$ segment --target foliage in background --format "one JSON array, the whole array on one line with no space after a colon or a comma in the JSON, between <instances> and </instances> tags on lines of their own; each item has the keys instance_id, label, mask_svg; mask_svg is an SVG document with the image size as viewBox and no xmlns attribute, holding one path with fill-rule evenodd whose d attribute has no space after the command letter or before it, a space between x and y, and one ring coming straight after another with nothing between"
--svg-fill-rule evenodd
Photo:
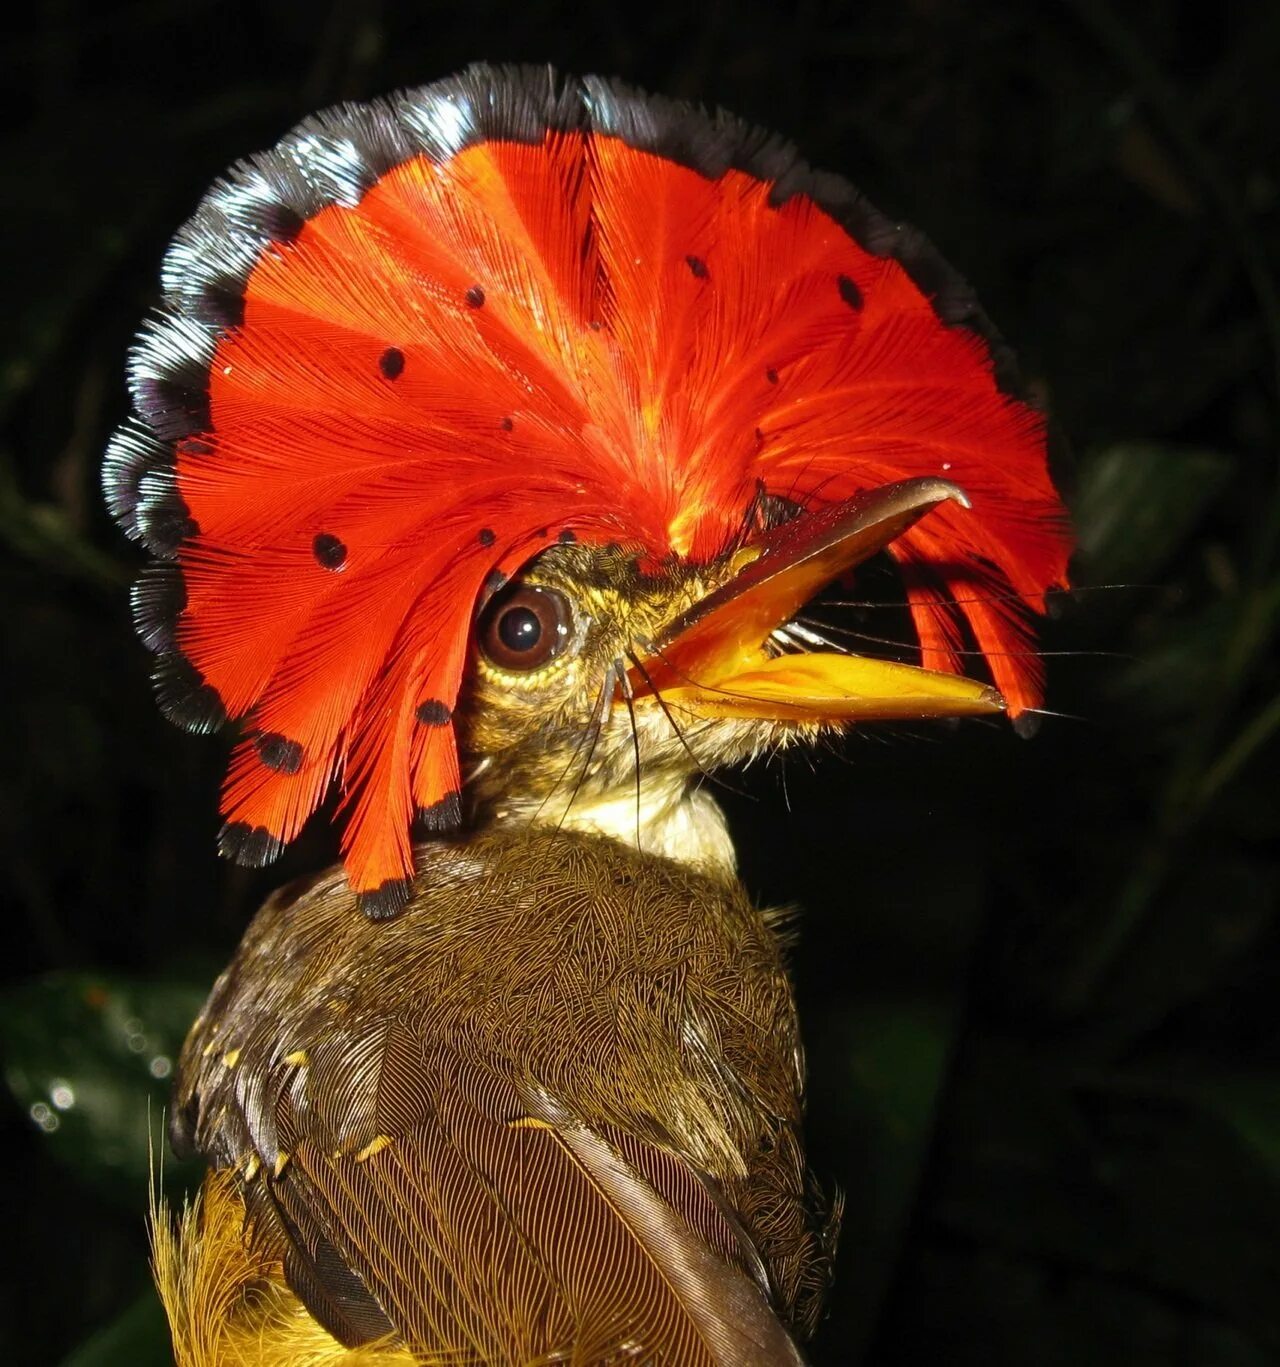
<instances>
[{"instance_id":1,"label":"foliage in background","mask_svg":"<svg viewBox=\"0 0 1280 1367\"><path fill-rule=\"evenodd\" d=\"M838 1278L814 1357L820 1363L1251 1367L1280 1359L1280 926L1277 921L1280 544L1277 273L1280 269L1280 6L1160 0L961 6L918 0L739 11L724 3L380 5L373 0L90 4L55 0L12 19L0 57L0 233L6 234L6 325L0 337L0 550L10 733L0 785L0 864L8 909L0 1042L11 1099L0 1114L18 1278L0 1285L0 1350L6 1361L151 1366L168 1360L145 1270L146 1141L183 1028L267 887L333 856L327 833L312 833L267 877L221 866L212 855L220 745L182 736L155 715L125 599L136 561L100 510L95 466L125 403L121 368L132 330L154 300L163 244L216 173L321 104L437 77L474 59L547 59L730 107L794 137L816 163L851 175L878 203L923 225L975 282L1073 447L1079 591L1058 601L1045 638L1053 713L1031 745L996 727L852 737L842 756L747 777L752 799L726 794L750 885L763 897L804 907L794 961L810 1054L812 1160L848 1197ZM867 611L863 629L883 636L894 619Z\"/></svg>"}]
</instances>

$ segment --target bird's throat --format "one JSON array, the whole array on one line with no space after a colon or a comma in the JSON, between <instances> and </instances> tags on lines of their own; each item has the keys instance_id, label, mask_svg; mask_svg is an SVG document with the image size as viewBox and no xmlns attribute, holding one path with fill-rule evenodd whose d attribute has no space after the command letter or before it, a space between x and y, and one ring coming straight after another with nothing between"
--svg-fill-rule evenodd
<instances>
[{"instance_id":1,"label":"bird's throat","mask_svg":"<svg viewBox=\"0 0 1280 1367\"><path fill-rule=\"evenodd\" d=\"M670 859L714 876L729 878L736 876L736 857L723 811L708 791L690 782L686 774L658 774L645 778L640 787L597 794L580 793L563 801L549 800L500 804L492 815L495 826L520 823L605 836L643 853Z\"/></svg>"}]
</instances>

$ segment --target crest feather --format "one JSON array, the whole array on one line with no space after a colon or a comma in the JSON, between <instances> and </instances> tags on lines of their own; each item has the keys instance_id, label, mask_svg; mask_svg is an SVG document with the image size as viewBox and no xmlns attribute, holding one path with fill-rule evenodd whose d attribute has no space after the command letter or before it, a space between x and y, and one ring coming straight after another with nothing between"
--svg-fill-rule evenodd
<instances>
[{"instance_id":1,"label":"crest feather","mask_svg":"<svg viewBox=\"0 0 1280 1367\"><path fill-rule=\"evenodd\" d=\"M737 122L595 79L561 81L549 70L476 68L437 85L318 116L217 184L168 253L161 316L146 329L131 363L136 415L113 443L105 477L110 505L127 530L175 561L182 582L156 579L137 596L140 630L161 655L170 696L178 659L190 684L170 709L203 729L222 711L250 728L232 760L222 806L229 825L265 835L242 844L257 855L289 841L335 782L344 790L347 868L358 891L383 890L412 874L410 823L416 811L438 830L460 811L453 729L416 720L424 699L454 707L476 602L493 571L509 575L569 526L580 539L625 543L648 557L720 555L762 491L811 508L902 477L942 474L966 488L974 514L943 508L890 548L903 565L926 666L955 670L962 623L974 635L1014 713L1038 701L1040 677L1028 650L1029 614L1064 577L1068 543L1037 414L1010 394L1010 359L965 285L919 235L878 215L842 180L812 173L786 144Z\"/></svg>"}]
</instances>

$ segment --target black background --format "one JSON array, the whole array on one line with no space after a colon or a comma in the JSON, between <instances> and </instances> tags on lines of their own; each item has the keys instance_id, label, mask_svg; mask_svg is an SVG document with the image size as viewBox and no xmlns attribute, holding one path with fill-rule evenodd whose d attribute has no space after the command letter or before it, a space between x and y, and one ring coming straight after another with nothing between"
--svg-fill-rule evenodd
<instances>
[{"instance_id":1,"label":"black background","mask_svg":"<svg viewBox=\"0 0 1280 1367\"><path fill-rule=\"evenodd\" d=\"M330 835L316 830L265 876L223 867L212 853L223 742L184 737L156 715L125 599L138 559L101 510L96 466L124 406L124 353L155 292L164 242L217 173L322 104L430 80L477 59L548 61L723 106L791 136L815 164L847 174L886 210L920 224L975 283L1074 450L1078 592L1059 600L1046 630L1052 716L1030 744L1000 726L862 732L829 757L758 766L726 794L749 885L764 899L802 906L794 962L811 1063L811 1158L848 1199L837 1279L813 1357L820 1363L1255 1365L1280 1359L1280 943L1276 915L1280 503L1277 499L1280 227L1280 7L1160 0L971 5L803 2L777 11L709 3L463 5L290 2L96 5L58 0L9 19L0 52L0 215L5 305L0 338L0 533L7 733L0 765L0 883L7 903L0 1034L11 1098L0 1105L9 1250L20 1270L0 1284L0 1341L10 1362L163 1363L167 1355L145 1272L145 1113L190 1014L266 889L330 857ZM895 613L864 612L857 623L876 636L902 630Z\"/></svg>"}]
</instances>

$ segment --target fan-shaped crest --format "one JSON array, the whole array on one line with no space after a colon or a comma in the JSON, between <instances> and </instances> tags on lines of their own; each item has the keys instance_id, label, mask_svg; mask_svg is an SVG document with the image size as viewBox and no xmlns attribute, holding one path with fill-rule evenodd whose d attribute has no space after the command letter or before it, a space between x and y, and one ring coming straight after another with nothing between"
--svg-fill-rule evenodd
<instances>
[{"instance_id":1,"label":"fan-shaped crest","mask_svg":"<svg viewBox=\"0 0 1280 1367\"><path fill-rule=\"evenodd\" d=\"M114 437L104 477L112 512L158 556L134 594L139 631L158 657L157 686L165 713L195 731L243 718L224 793L224 850L249 863L265 862L293 837L336 779L345 793L347 863L358 890L394 889L411 870L411 818L438 829L457 821L459 776L451 719L477 599L557 537L625 543L649 557L713 558L731 541L759 487L809 507L905 476L944 474L969 492L973 514L944 507L897 542L927 667L951 669L965 618L1015 712L1039 696L1026 615L1064 575L1067 542L1037 414L1007 393L1009 361L969 292L919 235L880 216L845 182L810 172L787 145L738 123L598 80L562 81L549 71L478 68L428 88L319 115L217 184L169 249L162 305L131 359L135 417Z\"/></svg>"}]
</instances>

